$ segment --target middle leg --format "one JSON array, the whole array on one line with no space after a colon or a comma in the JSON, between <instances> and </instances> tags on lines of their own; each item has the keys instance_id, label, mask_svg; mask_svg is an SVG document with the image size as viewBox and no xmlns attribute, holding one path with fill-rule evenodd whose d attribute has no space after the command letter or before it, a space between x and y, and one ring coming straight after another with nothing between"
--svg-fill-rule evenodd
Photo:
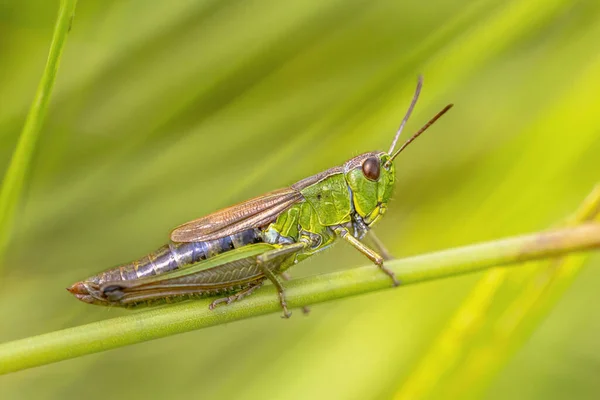
<instances>
[{"instance_id":1,"label":"middle leg","mask_svg":"<svg viewBox=\"0 0 600 400\"><path fill-rule=\"evenodd\" d=\"M269 268L271 263L277 262L279 258L291 255L306 248L308 244L304 242L298 242L280 247L257 256L257 265L261 268L261 272L271 281L277 290L281 306L283 310L283 318L289 318L291 314L287 307L287 303L283 286L271 268Z\"/></svg>"},{"instance_id":2,"label":"middle leg","mask_svg":"<svg viewBox=\"0 0 600 400\"><path fill-rule=\"evenodd\" d=\"M284 281L287 281L291 280L291 276L286 272L283 272L280 274ZM310 308L307 306L303 306L302 309L304 315L308 315L310 312Z\"/></svg>"}]
</instances>

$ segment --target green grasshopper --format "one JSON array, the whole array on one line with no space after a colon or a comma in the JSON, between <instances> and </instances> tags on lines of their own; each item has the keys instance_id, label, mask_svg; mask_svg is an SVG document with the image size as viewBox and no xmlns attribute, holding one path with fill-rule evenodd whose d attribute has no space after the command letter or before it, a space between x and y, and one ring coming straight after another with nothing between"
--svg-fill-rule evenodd
<instances>
[{"instance_id":1,"label":"green grasshopper","mask_svg":"<svg viewBox=\"0 0 600 400\"><path fill-rule=\"evenodd\" d=\"M422 77L419 77L416 91L388 152L368 152L353 158L343 164L302 180L287 188L276 190L184 224L172 230L168 244L140 259L108 270L72 285L68 290L80 300L91 304L128 307L206 296L223 296L210 303L210 310L222 303L230 304L252 294L268 279L276 287L285 319L290 317L283 285L280 278L287 280L286 270L293 265L327 248L340 238L352 245L389 276L394 286L400 285L398 279L384 264L384 259L390 259L389 254L370 229L385 214L395 182L394 159L415 139L453 106L448 105L394 152L400 135L416 104L422 85ZM368 235L374 248L367 246L362 240Z\"/></svg>"}]
</instances>

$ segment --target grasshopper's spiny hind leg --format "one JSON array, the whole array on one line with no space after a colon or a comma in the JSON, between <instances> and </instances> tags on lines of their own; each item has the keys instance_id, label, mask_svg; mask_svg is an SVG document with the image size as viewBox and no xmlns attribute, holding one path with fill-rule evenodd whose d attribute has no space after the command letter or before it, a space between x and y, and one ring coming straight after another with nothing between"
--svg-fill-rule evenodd
<instances>
[{"instance_id":1,"label":"grasshopper's spiny hind leg","mask_svg":"<svg viewBox=\"0 0 600 400\"><path fill-rule=\"evenodd\" d=\"M286 272L282 272L280 276L284 279L283 280L287 281L291 280L291 276ZM303 306L302 309L304 315L309 315L310 311L310 307L306 306Z\"/></svg>"},{"instance_id":2,"label":"grasshopper's spiny hind leg","mask_svg":"<svg viewBox=\"0 0 600 400\"><path fill-rule=\"evenodd\" d=\"M384 258L379 254L364 244L359 240L355 237L351 235L347 228L340 227L335 230L338 235L362 253L367 257L374 263L385 273L391 278L394 286L399 286L400 283L393 272L384 265Z\"/></svg>"},{"instance_id":3,"label":"grasshopper's spiny hind leg","mask_svg":"<svg viewBox=\"0 0 600 400\"><path fill-rule=\"evenodd\" d=\"M209 305L209 310L213 310L220 304L224 303L228 305L236 301L238 301L248 296L263 285L263 281L260 281L227 297L220 298L215 300Z\"/></svg>"},{"instance_id":4,"label":"grasshopper's spiny hind leg","mask_svg":"<svg viewBox=\"0 0 600 400\"><path fill-rule=\"evenodd\" d=\"M283 310L283 318L289 318L292 314L288 309L283 286L277 276L269 267L270 262L276 261L278 259L292 254L302 250L309 246L306 242L299 242L298 243L288 244L276 249L267 252L258 256L257 257L257 265L261 268L261 272L271 281L277 290L281 306Z\"/></svg>"}]
</instances>

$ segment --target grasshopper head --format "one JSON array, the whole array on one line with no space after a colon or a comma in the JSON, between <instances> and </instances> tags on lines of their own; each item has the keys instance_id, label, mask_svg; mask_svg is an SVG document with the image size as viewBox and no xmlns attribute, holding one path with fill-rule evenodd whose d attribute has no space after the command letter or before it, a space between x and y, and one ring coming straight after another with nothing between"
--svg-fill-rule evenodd
<instances>
[{"instance_id":1,"label":"grasshopper head","mask_svg":"<svg viewBox=\"0 0 600 400\"><path fill-rule=\"evenodd\" d=\"M395 172L393 163L387 163L390 159L389 155L384 152L373 152L360 155L350 160L344 165L346 180L352 191L354 207L356 211L364 220L366 224L370 226L376 222L385 212L394 186L395 176Z\"/></svg>"},{"instance_id":2,"label":"grasshopper head","mask_svg":"<svg viewBox=\"0 0 600 400\"><path fill-rule=\"evenodd\" d=\"M401 133L412 112L417 100L424 80L419 76L417 87L409 108L396 134L388 152L375 152L365 153L350 160L344 165L346 179L353 193L353 201L356 212L360 215L368 226L372 226L385 212L393 190L395 180L394 159L412 142L426 130L454 105L450 104L439 112L426 124L402 145L398 150L394 152L397 143Z\"/></svg>"}]
</instances>

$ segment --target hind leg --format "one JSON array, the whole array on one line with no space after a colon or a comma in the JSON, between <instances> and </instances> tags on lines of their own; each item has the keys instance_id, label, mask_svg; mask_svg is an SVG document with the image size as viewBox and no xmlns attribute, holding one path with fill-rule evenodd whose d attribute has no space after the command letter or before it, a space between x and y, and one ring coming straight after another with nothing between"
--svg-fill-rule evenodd
<instances>
[{"instance_id":1,"label":"hind leg","mask_svg":"<svg viewBox=\"0 0 600 400\"><path fill-rule=\"evenodd\" d=\"M252 294L252 293L263 285L263 281L259 281L261 282L256 283L227 297L220 298L213 301L209 306L209 310L214 310L218 305L223 303L227 304L227 305L240 300Z\"/></svg>"}]
</instances>

